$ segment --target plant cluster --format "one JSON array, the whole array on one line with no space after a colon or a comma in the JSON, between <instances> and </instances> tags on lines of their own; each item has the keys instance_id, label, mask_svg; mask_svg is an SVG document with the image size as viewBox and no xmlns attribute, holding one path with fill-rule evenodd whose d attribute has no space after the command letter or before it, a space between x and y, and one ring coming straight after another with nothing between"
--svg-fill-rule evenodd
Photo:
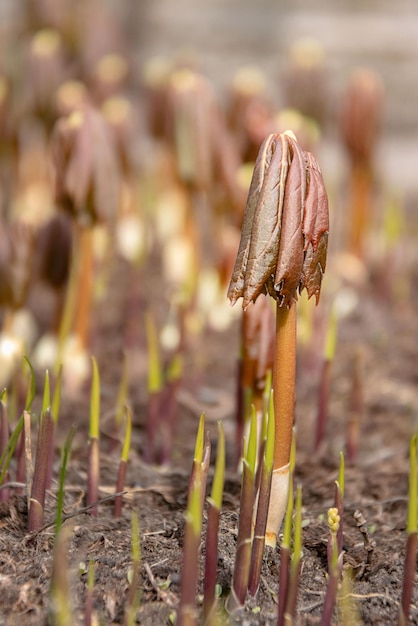
<instances>
[{"instance_id":1,"label":"plant cluster","mask_svg":"<svg viewBox=\"0 0 418 626\"><path fill-rule=\"evenodd\" d=\"M379 135L383 90L380 78L365 69L356 73L348 86L340 116L341 143L349 158L349 227L341 238L341 252L332 247L332 227L339 231L344 223L333 202L335 191L313 155L320 151L328 104L322 55L318 53L312 65L303 62L305 51L296 52L284 83L289 103L299 110L276 112L259 71L246 68L233 79L225 104L203 72L181 61L153 59L143 65L141 78L135 75L132 50L110 14L101 3L37 0L26 3L9 41L23 42L24 55L7 59L0 71L0 503L6 507L17 498L25 499L28 537L34 538L54 527L48 608L49 624L64 626L76 623L67 563L75 516L100 517L111 500L114 520L130 519L131 553L121 624L138 624L141 599L141 535L139 508L129 505L127 473L135 437L143 466L168 473L175 467L179 452L181 396L192 368L199 368L207 355L193 352L197 342L216 332L231 336L240 324L240 352L236 360L236 401L228 433L221 419L212 440L204 413L200 417L188 485L178 602L171 618L180 626L229 624L254 614L266 555L278 563L275 624L295 624L298 619L298 587L303 564L303 505L301 485L296 484L298 424L295 415L298 363L307 368L310 351L319 377L313 454L319 466L327 454L328 415L339 320L361 291L368 266L368 245L374 221L375 150ZM333 506L327 512L327 574L321 606L321 624L354 623L350 571L344 560L344 457L342 453ZM416 433L411 432L408 513L403 589L399 604L399 624L407 624L412 610L417 543L417 504ZM219 536L227 470L241 483L234 563L228 590L218 588ZM98 326L101 311L114 302L114 275L124 293L117 353L110 357L118 375L107 420L101 407L106 390L99 373L107 364L101 344L108 339ZM350 405L346 428L345 455L355 464L364 409L361 349L354 347ZM74 513L66 513L66 484L76 432L84 435L85 465L82 505ZM103 623L94 601L98 565L92 558L81 567L85 576L84 624ZM399 243L400 209L396 207L381 229L383 268ZM103 497L103 449L118 460L111 493ZM62 422L63 406L75 397L90 407L89 413ZM399 299L399 285L394 268L384 293L390 303ZM242 298L243 312L229 306ZM326 265L331 279L322 288ZM363 521L358 526L368 542ZM52 516L46 503L55 501Z\"/></svg>"}]
</instances>

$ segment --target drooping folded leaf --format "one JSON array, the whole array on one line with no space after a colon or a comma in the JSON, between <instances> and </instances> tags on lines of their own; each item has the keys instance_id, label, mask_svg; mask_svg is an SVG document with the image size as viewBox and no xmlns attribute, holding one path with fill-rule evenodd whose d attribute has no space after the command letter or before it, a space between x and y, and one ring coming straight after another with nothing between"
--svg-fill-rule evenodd
<instances>
[{"instance_id":1,"label":"drooping folded leaf","mask_svg":"<svg viewBox=\"0 0 418 626\"><path fill-rule=\"evenodd\" d=\"M292 158L285 184L284 202L282 218L282 223L275 274L274 287L277 292L277 298L282 306L289 306L296 295L299 286L304 257L303 250L303 237L302 228L303 212L306 194L306 169L304 155L296 141L289 137L288 141Z\"/></svg>"},{"instance_id":2,"label":"drooping folded leaf","mask_svg":"<svg viewBox=\"0 0 418 626\"><path fill-rule=\"evenodd\" d=\"M329 222L327 196L320 168L311 154L302 151L291 132L269 135L262 144L255 166L247 202L238 253L228 292L228 296L232 305L242 296L244 309L262 293L268 293L283 306L289 307L299 291L306 287L309 297L315 295L318 300L326 259Z\"/></svg>"},{"instance_id":3,"label":"drooping folded leaf","mask_svg":"<svg viewBox=\"0 0 418 626\"><path fill-rule=\"evenodd\" d=\"M269 135L262 145L256 161L245 212L240 245L234 270L228 292L232 305L240 296L244 297L243 308L256 299L260 293L266 291L265 283L274 272L276 262L284 195L284 186L289 165L287 135Z\"/></svg>"},{"instance_id":4,"label":"drooping folded leaf","mask_svg":"<svg viewBox=\"0 0 418 626\"><path fill-rule=\"evenodd\" d=\"M304 247L305 255L300 283L300 292L305 288L309 298L314 295L318 303L323 273L325 273L328 240L329 222L328 199L321 171L317 162L313 156L308 151L305 155L307 164L308 180L308 188L305 207L303 225Z\"/></svg>"}]
</instances>

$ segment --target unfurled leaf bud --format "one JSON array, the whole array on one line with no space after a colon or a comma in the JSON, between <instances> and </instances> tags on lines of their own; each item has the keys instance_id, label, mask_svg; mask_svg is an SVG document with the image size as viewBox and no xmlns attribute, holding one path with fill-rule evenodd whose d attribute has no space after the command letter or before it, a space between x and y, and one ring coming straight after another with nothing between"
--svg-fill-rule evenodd
<instances>
[{"instance_id":1,"label":"unfurled leaf bud","mask_svg":"<svg viewBox=\"0 0 418 626\"><path fill-rule=\"evenodd\" d=\"M329 220L327 196L320 169L312 155L302 151L292 133L287 132L268 136L263 143L256 161L245 212L240 244L234 270L228 292L232 305L242 296L244 309L262 293L268 293L282 306L289 307L302 289L306 287L309 297L315 295L318 301L322 277L325 268Z\"/></svg>"},{"instance_id":2,"label":"unfurled leaf bud","mask_svg":"<svg viewBox=\"0 0 418 626\"><path fill-rule=\"evenodd\" d=\"M114 143L108 125L101 114L91 106L86 105L77 109L69 116L58 121L54 129L52 139L52 155L55 168L55 192L57 204L69 211L83 223L109 220L116 214L119 190L119 170Z\"/></svg>"}]
</instances>

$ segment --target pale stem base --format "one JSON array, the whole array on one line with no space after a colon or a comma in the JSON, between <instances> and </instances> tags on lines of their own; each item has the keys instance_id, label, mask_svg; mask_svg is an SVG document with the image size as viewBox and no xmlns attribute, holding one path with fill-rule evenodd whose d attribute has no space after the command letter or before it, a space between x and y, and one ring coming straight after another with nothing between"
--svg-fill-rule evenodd
<instances>
[{"instance_id":1,"label":"pale stem base","mask_svg":"<svg viewBox=\"0 0 418 626\"><path fill-rule=\"evenodd\" d=\"M270 496L270 500L265 537L265 544L274 548L277 543L278 534L285 514L287 506L289 483L289 463L281 467L273 470Z\"/></svg>"}]
</instances>

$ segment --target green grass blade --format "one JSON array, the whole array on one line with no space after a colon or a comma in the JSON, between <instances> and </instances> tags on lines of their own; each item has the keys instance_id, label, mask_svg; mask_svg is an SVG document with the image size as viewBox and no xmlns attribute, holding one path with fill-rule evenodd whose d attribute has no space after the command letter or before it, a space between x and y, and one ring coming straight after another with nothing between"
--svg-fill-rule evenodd
<instances>
[{"instance_id":1,"label":"green grass blade","mask_svg":"<svg viewBox=\"0 0 418 626\"><path fill-rule=\"evenodd\" d=\"M203 458L204 442L205 436L204 432L205 422L205 415L203 412L200 417L198 429L196 437L195 449L194 454L194 461L202 464Z\"/></svg>"},{"instance_id":2,"label":"green grass blade","mask_svg":"<svg viewBox=\"0 0 418 626\"><path fill-rule=\"evenodd\" d=\"M223 425L221 421L218 421L218 433L217 454L213 481L210 500L218 511L222 506L224 484L225 464L225 439Z\"/></svg>"},{"instance_id":3,"label":"green grass blade","mask_svg":"<svg viewBox=\"0 0 418 626\"><path fill-rule=\"evenodd\" d=\"M60 409L61 399L62 379L62 375L63 369L61 364L58 370L57 377L52 400L52 414L55 425L57 423Z\"/></svg>"},{"instance_id":4,"label":"green grass blade","mask_svg":"<svg viewBox=\"0 0 418 626\"><path fill-rule=\"evenodd\" d=\"M415 435L411 438L410 447L410 460L409 483L408 513L407 532L408 535L417 533L418 528L417 527L418 521L417 516L418 512L417 505L417 492L418 488L417 481L417 435Z\"/></svg>"},{"instance_id":5,"label":"green grass blade","mask_svg":"<svg viewBox=\"0 0 418 626\"><path fill-rule=\"evenodd\" d=\"M50 386L49 373L47 369L45 372L44 388L42 406L42 414L43 414L51 407L50 390Z\"/></svg>"},{"instance_id":6,"label":"green grass blade","mask_svg":"<svg viewBox=\"0 0 418 626\"><path fill-rule=\"evenodd\" d=\"M126 351L123 359L122 372L118 392L116 407L116 417L115 419L117 427L121 427L123 420L125 414L126 416L126 406L128 394L128 359Z\"/></svg>"},{"instance_id":7,"label":"green grass blade","mask_svg":"<svg viewBox=\"0 0 418 626\"><path fill-rule=\"evenodd\" d=\"M160 391L162 387L162 372L160 359L158 338L156 326L150 314L148 312L145 317L146 334L148 346L148 389L149 393L156 393Z\"/></svg>"},{"instance_id":8,"label":"green grass blade","mask_svg":"<svg viewBox=\"0 0 418 626\"><path fill-rule=\"evenodd\" d=\"M337 321L336 308L332 304L331 309L329 316L325 342L324 357L325 361L333 361L336 349L337 333Z\"/></svg>"},{"instance_id":9,"label":"green grass blade","mask_svg":"<svg viewBox=\"0 0 418 626\"><path fill-rule=\"evenodd\" d=\"M273 397L273 391L271 391L270 394L268 416L266 437L265 458L266 469L271 472L273 468L274 456L275 432L274 406Z\"/></svg>"},{"instance_id":10,"label":"green grass blade","mask_svg":"<svg viewBox=\"0 0 418 626\"><path fill-rule=\"evenodd\" d=\"M90 438L94 438L99 439L99 427L100 405L100 381L98 368L97 363L94 357L91 357L93 370L92 371L91 397L90 402L90 428L89 432Z\"/></svg>"},{"instance_id":11,"label":"green grass blade","mask_svg":"<svg viewBox=\"0 0 418 626\"><path fill-rule=\"evenodd\" d=\"M341 499L343 499L344 495L345 481L345 460L343 452L340 452L340 461L338 479L338 484L341 495Z\"/></svg>"},{"instance_id":12,"label":"green grass blade","mask_svg":"<svg viewBox=\"0 0 418 626\"><path fill-rule=\"evenodd\" d=\"M6 446L0 458L0 466L1 470L0 479L0 484L2 484L8 469L9 465L14 453L20 435L23 428L24 422L24 418L23 413L12 433Z\"/></svg>"},{"instance_id":13,"label":"green grass blade","mask_svg":"<svg viewBox=\"0 0 418 626\"><path fill-rule=\"evenodd\" d=\"M246 462L251 473L253 478L255 474L256 463L257 459L257 424L256 411L254 405L252 405L251 417L249 434L248 439L248 444L246 452Z\"/></svg>"},{"instance_id":14,"label":"green grass blade","mask_svg":"<svg viewBox=\"0 0 418 626\"><path fill-rule=\"evenodd\" d=\"M132 422L132 418L130 408L127 406L125 406L125 421L126 423L124 441L121 456L121 460L127 463L128 461L129 454L131 442Z\"/></svg>"},{"instance_id":15,"label":"green grass blade","mask_svg":"<svg viewBox=\"0 0 418 626\"><path fill-rule=\"evenodd\" d=\"M61 455L61 465L59 475L59 484L57 496L56 524L55 529L55 536L57 536L62 525L63 510L64 506L65 486L65 481L67 468L74 436L77 428L73 425L70 430L69 434L68 434L63 447Z\"/></svg>"},{"instance_id":16,"label":"green grass blade","mask_svg":"<svg viewBox=\"0 0 418 626\"><path fill-rule=\"evenodd\" d=\"M30 370L30 384L28 388L25 406L25 410L29 412L36 394L36 386L35 373L32 365L28 357L24 355L24 359L28 365Z\"/></svg>"},{"instance_id":17,"label":"green grass blade","mask_svg":"<svg viewBox=\"0 0 418 626\"><path fill-rule=\"evenodd\" d=\"M298 484L296 491L295 515L294 530L293 553L292 566L292 570L296 570L298 568L302 553L302 486Z\"/></svg>"}]
</instances>

